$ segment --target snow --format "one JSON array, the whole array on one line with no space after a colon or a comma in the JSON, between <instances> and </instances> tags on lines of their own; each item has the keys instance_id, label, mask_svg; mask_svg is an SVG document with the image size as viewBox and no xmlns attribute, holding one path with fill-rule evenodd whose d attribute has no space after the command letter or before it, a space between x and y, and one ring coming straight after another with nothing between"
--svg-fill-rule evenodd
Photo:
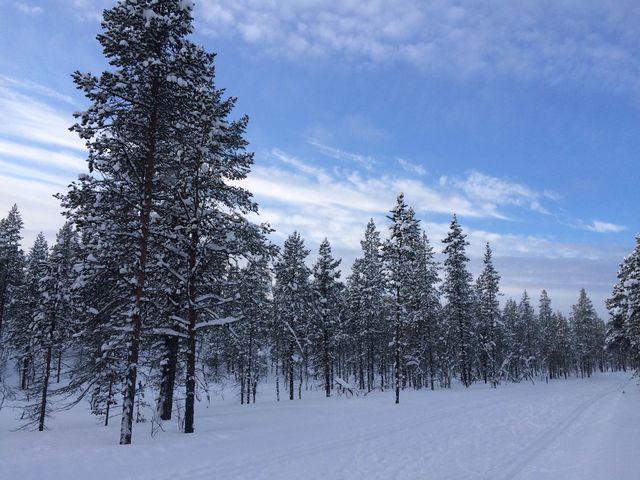
<instances>
[{"instance_id":1,"label":"snow","mask_svg":"<svg viewBox=\"0 0 640 480\"><path fill-rule=\"evenodd\" d=\"M203 402L196 407L196 434L186 435L179 432L175 422L167 422L155 437L150 437L151 423L134 425L133 446L118 446L119 419L113 418L109 427L101 427L96 417L90 417L84 405L57 415L46 432L9 431L19 426L18 412L6 406L0 412L0 478L34 479L184 479L423 479L484 479L557 480L637 479L640 468L636 434L640 429L640 386L626 374L599 374L590 379L503 385L495 391L483 385L473 385L468 390L456 384L452 390L402 391L400 405L394 405L392 392L373 392L366 396L324 398L322 388L303 394L303 400L275 402L272 385L262 386L257 404L241 406L228 386L223 399L216 397L208 407Z\"/></svg>"}]
</instances>

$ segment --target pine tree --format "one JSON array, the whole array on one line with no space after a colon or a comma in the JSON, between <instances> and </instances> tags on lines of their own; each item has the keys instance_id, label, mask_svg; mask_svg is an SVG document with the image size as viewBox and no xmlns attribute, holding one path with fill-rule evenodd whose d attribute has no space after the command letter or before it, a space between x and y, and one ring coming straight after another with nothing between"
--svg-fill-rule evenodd
<instances>
[{"instance_id":1,"label":"pine tree","mask_svg":"<svg viewBox=\"0 0 640 480\"><path fill-rule=\"evenodd\" d=\"M591 301L588 297L585 290L581 289L578 301L572 308L572 313L570 318L573 334L577 364L581 377L590 377L600 360L601 355L603 326L601 321L598 317Z\"/></svg>"},{"instance_id":2,"label":"pine tree","mask_svg":"<svg viewBox=\"0 0 640 480\"><path fill-rule=\"evenodd\" d=\"M340 285L338 281L340 274L339 268L341 260L336 260L332 257L331 246L326 238L320 243L318 259L313 267L313 285L316 297L315 318L312 327L312 339L319 343L320 349L319 353L325 392L326 397L330 397L332 387L331 370L333 351L335 344L335 337L339 319L340 303Z\"/></svg>"},{"instance_id":3,"label":"pine tree","mask_svg":"<svg viewBox=\"0 0 640 480\"><path fill-rule=\"evenodd\" d=\"M502 318L505 329L505 358L503 364L507 371L509 376L512 381L519 381L520 377L520 343L518 304L512 299L508 299L505 304L502 314Z\"/></svg>"},{"instance_id":4,"label":"pine tree","mask_svg":"<svg viewBox=\"0 0 640 480\"><path fill-rule=\"evenodd\" d=\"M185 76L180 78L194 87L184 91L185 97L178 99L185 114L185 123L179 132L177 158L172 170L173 175L166 175L161 181L168 183L158 196L161 201L158 209L162 217L171 218L162 246L164 250L163 257L157 264L167 267L167 274L175 276L177 281L183 281L186 293L184 330L187 355L186 372L185 433L193 432L196 378L195 380L197 329L215 325L222 318L231 318L235 315L223 315L220 293L224 290L229 266L244 257L261 254L270 255L265 235L271 230L266 225L258 226L247 221L244 215L258 211L248 191L231 183L245 178L253 162L253 155L245 151L247 144L243 137L248 121L247 116L233 122L228 119L235 103L235 98L222 99L223 91L214 89L214 56L191 44L183 46L185 63L180 69ZM184 255L184 260L175 268L169 257ZM201 315L207 319L200 321Z\"/></svg>"},{"instance_id":5,"label":"pine tree","mask_svg":"<svg viewBox=\"0 0 640 480\"><path fill-rule=\"evenodd\" d=\"M20 386L23 391L27 391L34 378L34 356L38 353L33 351L34 334L38 333L36 319L39 313L40 299L40 282L47 274L47 264L49 253L48 245L43 234L39 232L26 258L25 275L24 282L16 294L15 315L11 315L11 322L9 326L9 343L18 360L20 372Z\"/></svg>"},{"instance_id":6,"label":"pine tree","mask_svg":"<svg viewBox=\"0 0 640 480\"><path fill-rule=\"evenodd\" d=\"M493 265L491 248L487 242L484 259L484 269L477 279L476 286L478 302L478 340L480 347L480 353L481 369L485 382L488 380L494 388L500 383L500 369L502 362L502 325L499 301L499 287L500 277Z\"/></svg>"},{"instance_id":7,"label":"pine tree","mask_svg":"<svg viewBox=\"0 0 640 480\"><path fill-rule=\"evenodd\" d=\"M22 270L24 262L23 253L20 247L20 243L22 239L21 234L23 227L23 221L17 205L13 205L8 214L7 217L0 219L0 347L2 342L3 325L8 314L11 303L15 296L17 290L22 282Z\"/></svg>"},{"instance_id":8,"label":"pine tree","mask_svg":"<svg viewBox=\"0 0 640 480\"><path fill-rule=\"evenodd\" d=\"M538 343L539 330L537 324L535 311L530 302L530 297L525 289L518 305L518 322L516 328L516 342L518 349L518 359L520 366L520 373L522 377L532 379L537 372L538 360Z\"/></svg>"},{"instance_id":9,"label":"pine tree","mask_svg":"<svg viewBox=\"0 0 640 480\"><path fill-rule=\"evenodd\" d=\"M306 361L307 351L307 327L312 307L312 300L310 280L311 271L304 262L309 254L299 233L294 231L285 242L281 257L275 266L274 305L278 331L277 336L277 354L282 362L282 369L287 375L290 401L294 399L295 366L299 368L299 398L301 394L301 386L303 378L303 367Z\"/></svg>"},{"instance_id":10,"label":"pine tree","mask_svg":"<svg viewBox=\"0 0 640 480\"><path fill-rule=\"evenodd\" d=\"M388 217L391 221L390 229L390 237L384 244L384 259L387 278L387 286L392 305L391 310L393 325L393 341L395 404L399 403L400 390L404 385L405 378L404 371L404 358L406 343L405 330L409 325L415 306L415 281L414 268L416 264L416 251L420 238L419 222L415 217L413 210L404 203L404 196L401 192L397 198L397 203Z\"/></svg>"},{"instance_id":11,"label":"pine tree","mask_svg":"<svg viewBox=\"0 0 640 480\"><path fill-rule=\"evenodd\" d=\"M614 352L617 356L617 364L619 368L626 368L626 356L629 355L636 369L640 369L640 234L636 239L636 246L630 255L626 257L621 265L617 276L618 280L614 286L612 296L606 301L610 316L610 320L607 327L606 344L609 351Z\"/></svg>"},{"instance_id":12,"label":"pine tree","mask_svg":"<svg viewBox=\"0 0 640 480\"><path fill-rule=\"evenodd\" d=\"M60 365L62 353L69 338L68 334L73 312L72 299L72 286L75 280L74 266L79 251L77 235L68 221L57 234L56 242L49 255L38 279L38 296L35 314L31 323L30 350L34 366L34 384L31 389L39 401L27 407L28 417L37 422L39 432L45 429L45 421L51 406L49 401L51 374L53 369L54 353L58 356L58 378L60 374Z\"/></svg>"},{"instance_id":13,"label":"pine tree","mask_svg":"<svg viewBox=\"0 0 640 480\"><path fill-rule=\"evenodd\" d=\"M538 317L538 324L540 328L540 336L541 346L540 350L541 356L540 360L542 368L546 369L547 373L551 378L555 378L558 366L557 363L557 358L554 357L554 339L558 332L558 327L556 323L557 317L555 316L551 307L551 302L545 289L541 291L539 302Z\"/></svg>"},{"instance_id":14,"label":"pine tree","mask_svg":"<svg viewBox=\"0 0 640 480\"><path fill-rule=\"evenodd\" d=\"M386 347L388 343L389 332L385 317L385 279L380 234L372 218L367 225L363 240L361 239L362 257L356 259L352 266L351 273L347 280L346 301L346 315L352 340L356 342L356 362L360 380L359 384L360 388L370 391L374 388L376 370L379 374L380 386L383 390L385 383Z\"/></svg>"},{"instance_id":15,"label":"pine tree","mask_svg":"<svg viewBox=\"0 0 640 480\"><path fill-rule=\"evenodd\" d=\"M269 326L269 321L273 313L272 308L271 257L266 255L257 255L249 260L249 264L241 273L241 281L238 288L241 304L240 309L243 318L238 327L238 334L242 341L242 351L244 355L241 386L241 404L243 397L249 404L252 397L255 404L257 385L260 377L266 375L268 347L267 343ZM242 395L242 386L246 393Z\"/></svg>"},{"instance_id":16,"label":"pine tree","mask_svg":"<svg viewBox=\"0 0 640 480\"><path fill-rule=\"evenodd\" d=\"M447 256L444 263L445 269L445 278L443 286L443 290L447 303L445 308L446 316L450 325L455 332L455 350L458 370L461 380L465 387L469 387L473 381L472 368L474 353L473 349L472 326L473 298L471 286L472 278L466 267L469 260L465 251L468 244L455 215L454 215L450 225L449 235L442 241L445 245L444 252Z\"/></svg>"},{"instance_id":17,"label":"pine tree","mask_svg":"<svg viewBox=\"0 0 640 480\"><path fill-rule=\"evenodd\" d=\"M167 163L176 153L174 138L179 135L185 115L177 107L180 98L190 86L179 70L188 62L181 57L188 51L186 37L192 30L191 4L178 0L125 0L103 13L102 32L97 37L113 70L103 72L99 77L75 72L73 80L91 102L89 109L76 115L80 120L72 129L85 139L89 153L88 165L90 174L81 176L79 183L73 185L63 204L80 229L100 237L104 246L122 253L118 263L131 284L131 301L127 323L127 365L120 444L131 444L133 413L140 349L140 334L143 322L147 266L152 240L150 227L156 211L154 201L158 176L166 173Z\"/></svg>"}]
</instances>

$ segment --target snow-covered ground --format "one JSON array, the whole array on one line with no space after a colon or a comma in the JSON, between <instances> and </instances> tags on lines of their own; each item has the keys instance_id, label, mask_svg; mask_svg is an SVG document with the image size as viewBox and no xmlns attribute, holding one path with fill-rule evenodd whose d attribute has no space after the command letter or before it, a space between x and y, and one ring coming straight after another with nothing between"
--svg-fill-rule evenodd
<instances>
[{"instance_id":1,"label":"snow-covered ground","mask_svg":"<svg viewBox=\"0 0 640 480\"><path fill-rule=\"evenodd\" d=\"M394 405L392 392L377 392L361 398L323 398L320 392L307 392L303 400L275 402L265 393L256 405L240 406L231 399L213 401L209 407L198 406L195 435L179 434L176 423L165 424L165 431L150 437L150 423L135 425L133 446L118 446L118 418L109 428L99 427L83 406L59 414L49 424L50 432L10 432L19 425L16 411L6 407L0 412L0 479L170 479L481 479L634 480L640 478L640 388L629 374L599 374L592 378L532 384L505 384L495 391L478 384L467 390L457 385L453 390L403 391L400 405Z\"/></svg>"}]
</instances>

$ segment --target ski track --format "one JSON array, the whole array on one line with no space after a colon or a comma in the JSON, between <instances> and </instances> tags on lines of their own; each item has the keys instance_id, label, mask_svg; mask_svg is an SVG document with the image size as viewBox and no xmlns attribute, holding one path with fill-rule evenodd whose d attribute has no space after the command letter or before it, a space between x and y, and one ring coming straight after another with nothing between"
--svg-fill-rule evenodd
<instances>
[{"instance_id":1,"label":"ski track","mask_svg":"<svg viewBox=\"0 0 640 480\"><path fill-rule=\"evenodd\" d=\"M520 474L537 458L546 450L558 442L561 436L571 428L579 418L583 416L588 409L605 398L620 391L627 382L623 382L611 389L596 394L581 403L568 415L551 427L542 432L515 453L509 461L503 462L497 467L488 472L485 478L511 480L517 479ZM504 469L507 472L500 474Z\"/></svg>"},{"instance_id":2,"label":"ski track","mask_svg":"<svg viewBox=\"0 0 640 480\"><path fill-rule=\"evenodd\" d=\"M463 415L476 415L484 410L493 408L497 405L495 399L490 399L480 404L475 404L472 410L467 405L443 409L418 418L412 418L401 421L388 422L384 424L376 424L365 430L361 429L356 433L352 434L341 435L340 438L309 443L299 447L287 448L286 452L280 453L273 451L256 456L252 455L215 465L206 465L177 473L170 473L157 479L159 480L211 479L214 475L223 478L231 478L240 480L244 478L258 479L271 477L263 477L259 475L271 467L279 467L290 461L298 462L307 458L353 446L357 448L356 452L365 450L369 443L378 441L387 442L389 437L415 429L432 421L439 421ZM503 395L499 401L508 403L515 399L526 397L530 392L519 392L515 390ZM357 473L363 476L370 474L371 466L368 462L364 469ZM390 465L380 465L377 471L381 472ZM368 456L367 461L376 460L374 456ZM393 470L398 474L398 470L401 466L396 465ZM363 458L359 455L354 454L354 459ZM413 471L410 466L405 466L409 471ZM141 475L140 480L149 478ZM354 472L350 472L355 477L359 476ZM395 408L393 404L388 408ZM380 478L386 478L383 474ZM396 478L402 478L401 474Z\"/></svg>"},{"instance_id":3,"label":"ski track","mask_svg":"<svg viewBox=\"0 0 640 480\"><path fill-rule=\"evenodd\" d=\"M8 478L34 479L91 478L98 480L117 477L135 480L269 480L273 479L340 480L416 480L424 478L442 480L564 480L635 480L640 460L626 438L634 438L640 419L635 406L640 398L640 387L629 384L629 375L615 374L543 384L505 385L495 391L479 384L467 390L404 392L400 405L394 405L391 392L347 400L310 395L302 401L265 402L246 409L230 403L200 410L200 430L190 437L180 434L174 421L167 431L154 438L138 435L138 444L125 448L109 443L118 426L102 430L85 419L84 411L67 417L53 431L43 434L0 432L0 458L0 479L4 464ZM628 395L614 396L624 388ZM2 412L6 423L10 412Z\"/></svg>"}]
</instances>

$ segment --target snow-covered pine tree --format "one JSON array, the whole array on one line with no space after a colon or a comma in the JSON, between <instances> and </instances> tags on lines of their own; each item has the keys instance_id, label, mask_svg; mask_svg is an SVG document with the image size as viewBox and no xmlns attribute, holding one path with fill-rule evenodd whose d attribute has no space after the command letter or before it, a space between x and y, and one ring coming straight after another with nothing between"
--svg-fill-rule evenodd
<instances>
[{"instance_id":1,"label":"snow-covered pine tree","mask_svg":"<svg viewBox=\"0 0 640 480\"><path fill-rule=\"evenodd\" d=\"M110 239L106 236L92 235L91 228L78 228L81 235L78 258L74 265L75 281L72 286L73 321L69 325L70 340L68 350L71 354L67 385L57 390L69 398L76 397L69 405L82 400L85 396L89 396L92 413L104 417L105 426L108 424L112 407L116 405L126 373L127 341L126 328L131 296L131 284L125 275L126 269L120 266L123 252L109 247Z\"/></svg>"},{"instance_id":2,"label":"snow-covered pine tree","mask_svg":"<svg viewBox=\"0 0 640 480\"><path fill-rule=\"evenodd\" d=\"M195 162L214 166L211 177L222 183L222 179L236 180L245 176L251 162L251 156L242 152L246 143L240 137L247 119L227 124L223 122L234 101L221 101L220 94L207 79L213 78L212 57L187 39L193 28L192 2L182 0L124 0L104 13L103 30L98 39L113 70L104 72L99 78L89 74L74 73L74 80L92 103L88 110L79 114L80 122L73 127L88 144L90 175L82 176L79 183L73 185L63 204L80 228L102 238L102 248L109 248L122 253L117 260L123 279L130 283L131 291L127 322L127 368L124 386L121 443L130 444L137 374L140 357L140 336L147 296L145 281L150 272L150 255L161 239L170 220L162 217L161 203L194 178L190 174L181 185L175 185L180 173L175 167L183 161L188 169ZM219 202L223 204L233 197L236 205L248 201L241 189L228 187ZM208 157L219 139L225 147L214 159L200 159L194 154L198 140L202 141L202 156ZM188 351L193 352L195 323L192 316L189 321ZM189 233L195 249L202 245L192 229ZM188 286L189 305L193 306L195 288ZM198 99L204 103L194 112L193 105ZM185 211L193 212L194 204L185 204ZM193 372L188 373L188 383L192 386ZM235 143L224 145L225 138ZM184 201L185 197L178 195L177 201ZM209 216L223 216L219 211Z\"/></svg>"},{"instance_id":3,"label":"snow-covered pine tree","mask_svg":"<svg viewBox=\"0 0 640 480\"><path fill-rule=\"evenodd\" d=\"M376 383L375 376L377 370L380 380L379 386L384 389L387 359L386 355L389 338L389 329L386 321L385 278L380 235L372 218L366 226L364 237L361 241L362 256L354 261L350 275L347 280L346 301L346 315L352 340L356 342L355 354L360 388L371 392Z\"/></svg>"},{"instance_id":4,"label":"snow-covered pine tree","mask_svg":"<svg viewBox=\"0 0 640 480\"><path fill-rule=\"evenodd\" d=\"M383 244L384 262L391 307L390 312L393 325L393 335L392 344L393 348L394 370L395 404L399 403L400 390L404 385L404 358L406 341L405 330L412 318L415 308L416 278L414 274L416 263L416 253L420 239L420 232L419 221L415 218L414 211L404 202L404 196L401 192L397 198L397 202L388 218L392 221L389 228L390 238Z\"/></svg>"},{"instance_id":5,"label":"snow-covered pine tree","mask_svg":"<svg viewBox=\"0 0 640 480\"><path fill-rule=\"evenodd\" d=\"M22 271L24 264L24 255L20 247L20 243L22 239L21 232L23 228L23 223L22 218L17 206L14 204L5 218L0 219L0 348L2 348L2 337L3 327L11 305L17 291L23 280L22 275ZM3 374L0 369L0 376Z\"/></svg>"},{"instance_id":6,"label":"snow-covered pine tree","mask_svg":"<svg viewBox=\"0 0 640 480\"><path fill-rule=\"evenodd\" d=\"M158 268L166 267L166 274L174 276L176 281L183 281L186 294L183 321L178 321L185 335L186 371L185 433L193 432L197 330L209 326L220 325L224 318L221 307L224 302L220 295L225 288L225 277L230 265L245 257L256 255L271 255L265 236L270 230L267 226L258 226L247 221L245 214L258 211L248 191L232 183L245 178L253 162L253 154L246 151L247 142L243 137L248 121L246 116L232 122L229 118L235 103L235 98L223 99L223 91L215 88L214 55L191 43L184 43L181 54L174 62L175 72L172 80L176 85L175 99L182 115L176 132L175 159L167 164L171 168L158 181L162 187L158 194L160 216L171 221L157 226L158 231L164 230L163 252L157 259ZM175 269L174 263L164 258L176 256L182 260Z\"/></svg>"},{"instance_id":7,"label":"snow-covered pine tree","mask_svg":"<svg viewBox=\"0 0 640 480\"><path fill-rule=\"evenodd\" d=\"M499 384L501 375L500 371L503 359L503 331L499 300L499 287L500 277L493 264L492 253L489 243L486 243L484 259L484 268L476 281L478 321L477 333L480 350L479 354L481 371L485 382L489 381L494 388Z\"/></svg>"},{"instance_id":8,"label":"snow-covered pine tree","mask_svg":"<svg viewBox=\"0 0 640 480\"><path fill-rule=\"evenodd\" d=\"M330 397L332 388L331 371L334 353L336 330L339 322L340 302L341 298L340 293L342 285L339 283L340 273L339 267L342 260L333 258L329 241L325 238L320 244L318 258L312 269L313 275L313 285L315 301L314 314L311 319L310 340L314 343L316 360L316 364L320 365L326 397Z\"/></svg>"},{"instance_id":9,"label":"snow-covered pine tree","mask_svg":"<svg viewBox=\"0 0 640 480\"><path fill-rule=\"evenodd\" d=\"M39 432L45 429L45 420L49 413L51 406L49 400L51 375L54 368L54 355L57 355L59 379L63 351L68 341L73 312L72 299L72 286L76 277L74 267L79 250L78 236L68 221L57 234L56 242L43 266L38 283L38 295L36 311L31 324L30 347L34 376L31 388L33 404L27 405L27 418L37 423Z\"/></svg>"},{"instance_id":10,"label":"snow-covered pine tree","mask_svg":"<svg viewBox=\"0 0 640 480\"><path fill-rule=\"evenodd\" d=\"M440 349L440 339L443 335L441 308L437 285L439 281L438 272L438 265L434 258L434 251L426 234L424 232L416 246L415 265L413 271L415 290L413 294L414 300L411 328L409 343L409 352L416 365L413 383L415 388L429 387L433 390L435 386L435 380L440 367L439 361L442 353Z\"/></svg>"},{"instance_id":11,"label":"snow-covered pine tree","mask_svg":"<svg viewBox=\"0 0 640 480\"><path fill-rule=\"evenodd\" d=\"M518 359L520 366L520 373L525 378L531 378L537 373L538 361L538 345L539 331L535 311L531 304L530 297L525 289L518 305L518 318L516 338L516 346L519 352Z\"/></svg>"},{"instance_id":12,"label":"snow-covered pine tree","mask_svg":"<svg viewBox=\"0 0 640 480\"><path fill-rule=\"evenodd\" d=\"M445 314L450 327L455 333L453 340L458 372L461 380L465 387L469 387L473 381L473 360L474 356L472 332L473 296L471 284L472 278L467 269L469 259L466 255L466 247L468 243L455 215L454 215L450 225L450 230L446 238L442 241L445 245L444 251L446 258L444 262L445 272L445 277L442 289L446 299Z\"/></svg>"},{"instance_id":13,"label":"snow-covered pine tree","mask_svg":"<svg viewBox=\"0 0 640 480\"><path fill-rule=\"evenodd\" d=\"M558 368L557 377L558 379L562 374L566 380L571 371L574 354L574 346L572 342L572 332L567 318L561 312L556 312L554 316L555 318L554 324L556 325L557 333L554 344L555 357L557 358Z\"/></svg>"},{"instance_id":14,"label":"snow-covered pine tree","mask_svg":"<svg viewBox=\"0 0 640 480\"><path fill-rule=\"evenodd\" d=\"M36 330L36 318L39 313L40 300L40 282L48 273L47 261L49 254L48 244L43 234L39 232L26 258L24 283L20 287L15 299L15 313L10 318L11 322L8 326L9 345L18 361L20 373L20 388L29 395L28 389L34 378L34 356L38 353L33 351L33 336Z\"/></svg>"},{"instance_id":15,"label":"snow-covered pine tree","mask_svg":"<svg viewBox=\"0 0 640 480\"><path fill-rule=\"evenodd\" d=\"M275 266L274 305L278 328L277 353L282 364L282 371L287 376L290 400L294 399L295 368L298 367L299 377L299 397L301 394L301 386L303 378L303 370L307 354L307 325L312 312L313 300L310 281L311 271L304 262L310 253L305 247L303 240L298 232L294 232L286 239L281 256Z\"/></svg>"},{"instance_id":16,"label":"snow-covered pine tree","mask_svg":"<svg viewBox=\"0 0 640 480\"><path fill-rule=\"evenodd\" d=\"M636 244L634 249L630 255L626 257L621 265L617 275L618 280L614 286L612 295L607 301L610 318L607 328L606 343L608 350L616 355L617 368L626 368L627 356L629 356L635 369L640 369L640 235L635 238Z\"/></svg>"},{"instance_id":17,"label":"snow-covered pine tree","mask_svg":"<svg viewBox=\"0 0 640 480\"><path fill-rule=\"evenodd\" d=\"M573 333L573 340L575 351L578 371L580 372L581 377L590 377L601 360L601 356L603 345L603 336L604 326L602 321L598 317L591 301L588 297L584 288L580 292L578 302L573 306L570 321Z\"/></svg>"},{"instance_id":18,"label":"snow-covered pine tree","mask_svg":"<svg viewBox=\"0 0 640 480\"><path fill-rule=\"evenodd\" d=\"M509 378L513 381L519 381L520 377L520 364L519 325L518 304L511 298L506 301L502 313L502 317L505 333L505 358L503 361L503 366Z\"/></svg>"},{"instance_id":19,"label":"snow-covered pine tree","mask_svg":"<svg viewBox=\"0 0 640 480\"><path fill-rule=\"evenodd\" d=\"M265 376L267 368L269 322L273 313L272 306L271 257L266 255L257 255L250 259L248 264L241 272L239 288L240 311L243 318L236 328L237 334L242 341L242 350L244 357L241 375L241 388L244 387L245 394L241 393L241 404L243 397L247 404L252 400L255 404L257 385L261 377Z\"/></svg>"},{"instance_id":20,"label":"snow-covered pine tree","mask_svg":"<svg viewBox=\"0 0 640 480\"><path fill-rule=\"evenodd\" d=\"M556 325L557 317L555 316L551 307L551 301L548 296L546 290L542 290L540 296L538 314L538 323L540 330L540 366L547 374L551 378L556 378L558 369L557 358L555 358L553 349L554 345L554 340L557 333L558 326Z\"/></svg>"}]
</instances>

